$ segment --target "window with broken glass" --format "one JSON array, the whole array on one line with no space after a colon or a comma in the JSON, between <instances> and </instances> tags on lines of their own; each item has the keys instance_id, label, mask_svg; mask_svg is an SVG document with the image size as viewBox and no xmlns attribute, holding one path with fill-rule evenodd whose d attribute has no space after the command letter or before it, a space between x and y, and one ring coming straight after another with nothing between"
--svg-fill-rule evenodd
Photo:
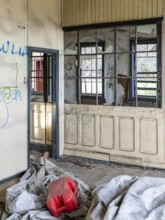
<instances>
[{"instance_id":1,"label":"window with broken glass","mask_svg":"<svg viewBox=\"0 0 165 220\"><path fill-rule=\"evenodd\" d=\"M134 25L117 25L113 27L106 28L70 31L66 31L64 35L65 59L65 102L75 104L86 104L115 105L141 107L161 107L161 25L161 21L152 24Z\"/></svg>"}]
</instances>

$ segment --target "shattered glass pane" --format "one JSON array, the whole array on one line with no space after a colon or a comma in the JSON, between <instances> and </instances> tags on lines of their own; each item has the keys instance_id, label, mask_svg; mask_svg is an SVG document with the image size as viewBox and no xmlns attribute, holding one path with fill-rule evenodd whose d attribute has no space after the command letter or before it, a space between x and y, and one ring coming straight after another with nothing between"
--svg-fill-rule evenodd
<instances>
[{"instance_id":1,"label":"shattered glass pane","mask_svg":"<svg viewBox=\"0 0 165 220\"><path fill-rule=\"evenodd\" d=\"M129 54L130 50L130 41L131 39L135 39L135 27L133 26L129 26L131 27L120 27L116 28L117 39L116 40L116 48L118 53L123 53L128 52Z\"/></svg>"},{"instance_id":2,"label":"shattered glass pane","mask_svg":"<svg viewBox=\"0 0 165 220\"><path fill-rule=\"evenodd\" d=\"M98 44L97 49L97 53L113 53L114 51L114 28L110 28L106 29L101 29L97 30L97 40ZM104 47L100 47L101 43L103 46Z\"/></svg>"},{"instance_id":3,"label":"shattered glass pane","mask_svg":"<svg viewBox=\"0 0 165 220\"><path fill-rule=\"evenodd\" d=\"M73 55L77 54L77 31L74 31L70 32L65 32L64 35L64 54L67 55Z\"/></svg>"},{"instance_id":4,"label":"shattered glass pane","mask_svg":"<svg viewBox=\"0 0 165 220\"><path fill-rule=\"evenodd\" d=\"M145 38L147 39L152 38L156 38L157 34L157 28L156 24L153 24L149 25L145 25L137 26L137 37L140 38Z\"/></svg>"},{"instance_id":5,"label":"shattered glass pane","mask_svg":"<svg viewBox=\"0 0 165 220\"><path fill-rule=\"evenodd\" d=\"M76 91L77 85L76 72L77 64L77 60L76 56L65 56L64 61L64 66L65 82L65 103L77 104L77 98Z\"/></svg>"}]
</instances>

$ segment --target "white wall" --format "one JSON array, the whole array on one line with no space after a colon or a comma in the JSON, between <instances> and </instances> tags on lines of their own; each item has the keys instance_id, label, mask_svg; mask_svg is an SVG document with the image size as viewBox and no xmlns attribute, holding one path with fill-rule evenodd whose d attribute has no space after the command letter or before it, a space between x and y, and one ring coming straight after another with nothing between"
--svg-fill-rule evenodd
<instances>
[{"instance_id":1,"label":"white wall","mask_svg":"<svg viewBox=\"0 0 165 220\"><path fill-rule=\"evenodd\" d=\"M1 75L0 80L0 138L0 165L1 169L0 176L0 180L18 173L26 169L27 167L27 157L28 159L27 150L27 86L24 82L24 77L27 77L27 56L26 52L27 40L27 2L25 0L21 1L10 1L10 5L8 1L1 1L0 14L0 25L1 29L0 38L0 46L1 50L0 55L0 71ZM21 54L24 50L25 54Z\"/></svg>"},{"instance_id":2,"label":"white wall","mask_svg":"<svg viewBox=\"0 0 165 220\"><path fill-rule=\"evenodd\" d=\"M0 71L1 75L0 84L0 165L1 169L0 176L0 180L16 174L25 170L28 165L28 142L27 138L28 130L28 115L27 76L28 72L27 65L27 56L26 52L27 46L31 46L59 50L59 74L60 116L60 154L63 153L63 95L63 32L61 26L61 6L62 8L61 0L15 0L5 1L7 0L1 0L0 5L0 25L1 29L0 34Z\"/></svg>"},{"instance_id":3,"label":"white wall","mask_svg":"<svg viewBox=\"0 0 165 220\"><path fill-rule=\"evenodd\" d=\"M28 46L30 46L46 48L59 50L59 106L59 110L60 114L59 121L59 136L60 134L59 141L59 145L60 147L59 152L61 156L63 154L64 136L64 115L63 117L64 106L63 102L64 98L64 75L63 71L64 67L63 60L63 32L61 26L61 10L62 4L61 0L29 0L28 3L28 21L29 25L28 38Z\"/></svg>"}]
</instances>

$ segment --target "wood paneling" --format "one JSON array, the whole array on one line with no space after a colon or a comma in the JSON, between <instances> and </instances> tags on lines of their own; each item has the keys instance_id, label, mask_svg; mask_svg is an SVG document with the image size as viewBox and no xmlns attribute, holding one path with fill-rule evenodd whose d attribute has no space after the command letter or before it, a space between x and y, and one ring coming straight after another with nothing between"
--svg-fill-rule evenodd
<instances>
[{"instance_id":1,"label":"wood paneling","mask_svg":"<svg viewBox=\"0 0 165 220\"><path fill-rule=\"evenodd\" d=\"M101 116L100 119L100 147L104 148L113 149L114 147L114 117Z\"/></svg>"},{"instance_id":2,"label":"wood paneling","mask_svg":"<svg viewBox=\"0 0 165 220\"><path fill-rule=\"evenodd\" d=\"M96 134L95 129L95 116L93 115L84 115L86 114L82 115L82 130L81 128L82 134L82 145L89 146L90 146L90 147L95 145Z\"/></svg>"},{"instance_id":3,"label":"wood paneling","mask_svg":"<svg viewBox=\"0 0 165 220\"><path fill-rule=\"evenodd\" d=\"M63 27L81 25L93 24L98 23L102 23L120 21L124 21L140 19L146 19L150 18L163 17L165 14L164 4L165 6L165 0L63 0Z\"/></svg>"},{"instance_id":4,"label":"wood paneling","mask_svg":"<svg viewBox=\"0 0 165 220\"><path fill-rule=\"evenodd\" d=\"M130 117L120 117L119 120L119 149L122 151L127 151L131 152L132 151L133 153L135 146L134 147L135 140L135 134L134 123L134 119Z\"/></svg>"},{"instance_id":5,"label":"wood paneling","mask_svg":"<svg viewBox=\"0 0 165 220\"><path fill-rule=\"evenodd\" d=\"M139 108L104 106L72 105L65 105L65 112L66 116L65 125L65 147L64 151L66 154L98 159L99 154L102 161L109 156L111 161L131 164L136 165L149 165L157 167L165 167L164 151L164 123L162 123L163 118L162 109Z\"/></svg>"},{"instance_id":6,"label":"wood paneling","mask_svg":"<svg viewBox=\"0 0 165 220\"><path fill-rule=\"evenodd\" d=\"M66 114L65 117L65 143L73 144L77 144L78 142L78 117L75 113L75 115L72 115Z\"/></svg>"},{"instance_id":7,"label":"wood paneling","mask_svg":"<svg viewBox=\"0 0 165 220\"><path fill-rule=\"evenodd\" d=\"M158 132L157 127L158 129L157 122L155 119L142 118L140 122L140 152L143 153L156 155L158 152Z\"/></svg>"}]
</instances>

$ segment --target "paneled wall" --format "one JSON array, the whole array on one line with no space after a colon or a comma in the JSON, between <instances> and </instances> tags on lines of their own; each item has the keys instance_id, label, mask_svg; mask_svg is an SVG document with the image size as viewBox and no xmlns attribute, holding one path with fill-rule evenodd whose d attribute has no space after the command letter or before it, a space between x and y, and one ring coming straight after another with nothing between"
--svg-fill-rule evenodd
<instances>
[{"instance_id":1,"label":"paneled wall","mask_svg":"<svg viewBox=\"0 0 165 220\"><path fill-rule=\"evenodd\" d=\"M159 109L153 109L139 108L98 106L76 105L65 105L65 146L64 153L69 155L80 156L97 159L128 164L133 164L147 166L164 167L164 153L163 132L163 112Z\"/></svg>"},{"instance_id":2,"label":"paneled wall","mask_svg":"<svg viewBox=\"0 0 165 220\"><path fill-rule=\"evenodd\" d=\"M164 134L165 120L165 91L163 85L162 90L162 109L144 108L114 106L99 106L77 105L65 105L65 143L64 154L116 162L120 163L165 168ZM63 0L63 27L69 27L82 25L88 25L115 22L120 22L144 19L156 18L165 16L165 0ZM165 24L163 20L162 27L162 84L164 85L165 81L164 72L165 66L164 55L165 35Z\"/></svg>"},{"instance_id":3,"label":"paneled wall","mask_svg":"<svg viewBox=\"0 0 165 220\"><path fill-rule=\"evenodd\" d=\"M81 25L101 23L121 21L125 21L132 20L152 18L159 17L163 17L165 14L165 0L63 0L63 27Z\"/></svg>"}]
</instances>

